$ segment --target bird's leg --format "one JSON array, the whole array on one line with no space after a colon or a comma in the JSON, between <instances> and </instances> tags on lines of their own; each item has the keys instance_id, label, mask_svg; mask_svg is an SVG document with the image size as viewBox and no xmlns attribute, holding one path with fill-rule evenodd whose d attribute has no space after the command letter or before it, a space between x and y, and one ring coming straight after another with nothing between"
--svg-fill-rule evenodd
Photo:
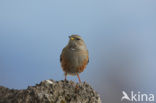
<instances>
[{"instance_id":1,"label":"bird's leg","mask_svg":"<svg viewBox=\"0 0 156 103\"><path fill-rule=\"evenodd\" d=\"M81 81L79 75L80 74L77 74L78 80L79 78L79 83L81 83Z\"/></svg>"},{"instance_id":2,"label":"bird's leg","mask_svg":"<svg viewBox=\"0 0 156 103\"><path fill-rule=\"evenodd\" d=\"M67 73L65 73L65 80L63 81L67 81Z\"/></svg>"}]
</instances>

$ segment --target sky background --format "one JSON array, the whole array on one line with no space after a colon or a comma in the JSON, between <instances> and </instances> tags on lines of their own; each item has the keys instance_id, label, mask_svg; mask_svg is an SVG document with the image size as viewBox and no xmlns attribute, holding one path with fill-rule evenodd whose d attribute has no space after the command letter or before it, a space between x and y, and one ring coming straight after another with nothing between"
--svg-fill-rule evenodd
<instances>
[{"instance_id":1,"label":"sky background","mask_svg":"<svg viewBox=\"0 0 156 103\"><path fill-rule=\"evenodd\" d=\"M144 93L151 93L156 94L156 84L155 80L156 76L156 7L156 0L77 0L67 0L63 1L57 0L0 0L0 85L10 88L21 89L25 89L29 85L34 85L43 80L49 79L60 80L64 79L64 74L61 68L59 60L62 49L68 42L68 36L72 34L78 34L82 36L88 48L90 57L90 61L84 72L80 74L81 80L87 82L99 93L102 98L102 101L106 103L120 103L123 90L129 93L132 91ZM78 82L77 77L68 76L68 79Z\"/></svg>"}]
</instances>

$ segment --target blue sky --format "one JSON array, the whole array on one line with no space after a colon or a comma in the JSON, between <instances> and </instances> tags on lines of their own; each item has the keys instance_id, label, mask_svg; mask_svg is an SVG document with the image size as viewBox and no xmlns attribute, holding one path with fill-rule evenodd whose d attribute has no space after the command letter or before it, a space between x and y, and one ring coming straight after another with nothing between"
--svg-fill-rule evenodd
<instances>
[{"instance_id":1,"label":"blue sky","mask_svg":"<svg viewBox=\"0 0 156 103\"><path fill-rule=\"evenodd\" d=\"M21 89L25 88L29 85L34 85L43 80L51 78L55 80L61 80L65 78L59 62L59 57L63 47L67 44L69 35L74 34L78 34L83 37L89 50L90 62L85 71L80 76L82 81L86 81L90 84L100 93L102 97L106 97L104 100L111 103L118 100L122 89L126 89L127 91L134 90L139 90L145 92L152 92L156 93L156 86L155 82L156 74L156 46L155 48L156 40L156 0L119 0L115 1L111 0L79 0L75 1L71 0L62 1L54 0L13 0L1 0L0 3L0 84L7 87ZM69 76L68 79L70 80L79 81L76 77ZM111 96L115 99L109 98Z\"/></svg>"}]
</instances>

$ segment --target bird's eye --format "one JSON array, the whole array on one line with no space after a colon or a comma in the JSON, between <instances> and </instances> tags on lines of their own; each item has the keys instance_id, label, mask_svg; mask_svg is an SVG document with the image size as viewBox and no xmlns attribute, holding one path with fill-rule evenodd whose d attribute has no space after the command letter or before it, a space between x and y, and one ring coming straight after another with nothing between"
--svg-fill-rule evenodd
<instances>
[{"instance_id":1,"label":"bird's eye","mask_svg":"<svg viewBox=\"0 0 156 103\"><path fill-rule=\"evenodd\" d=\"M81 40L78 38L76 38L76 40Z\"/></svg>"}]
</instances>

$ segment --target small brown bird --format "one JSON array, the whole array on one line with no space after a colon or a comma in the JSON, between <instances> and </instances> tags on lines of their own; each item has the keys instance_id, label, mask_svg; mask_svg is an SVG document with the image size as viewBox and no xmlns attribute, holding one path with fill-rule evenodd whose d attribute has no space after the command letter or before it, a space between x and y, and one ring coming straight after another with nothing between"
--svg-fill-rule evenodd
<instances>
[{"instance_id":1,"label":"small brown bird","mask_svg":"<svg viewBox=\"0 0 156 103\"><path fill-rule=\"evenodd\" d=\"M84 41L82 39L79 35L72 35L70 36L69 37L69 41L67 45L62 51L61 55L60 56L60 60L62 68L65 74L65 81L68 74L69 75L77 75L77 76L79 80L80 83L81 81L79 75L79 73L83 72L86 67L87 63L88 65L89 60L88 51Z\"/></svg>"}]
</instances>

